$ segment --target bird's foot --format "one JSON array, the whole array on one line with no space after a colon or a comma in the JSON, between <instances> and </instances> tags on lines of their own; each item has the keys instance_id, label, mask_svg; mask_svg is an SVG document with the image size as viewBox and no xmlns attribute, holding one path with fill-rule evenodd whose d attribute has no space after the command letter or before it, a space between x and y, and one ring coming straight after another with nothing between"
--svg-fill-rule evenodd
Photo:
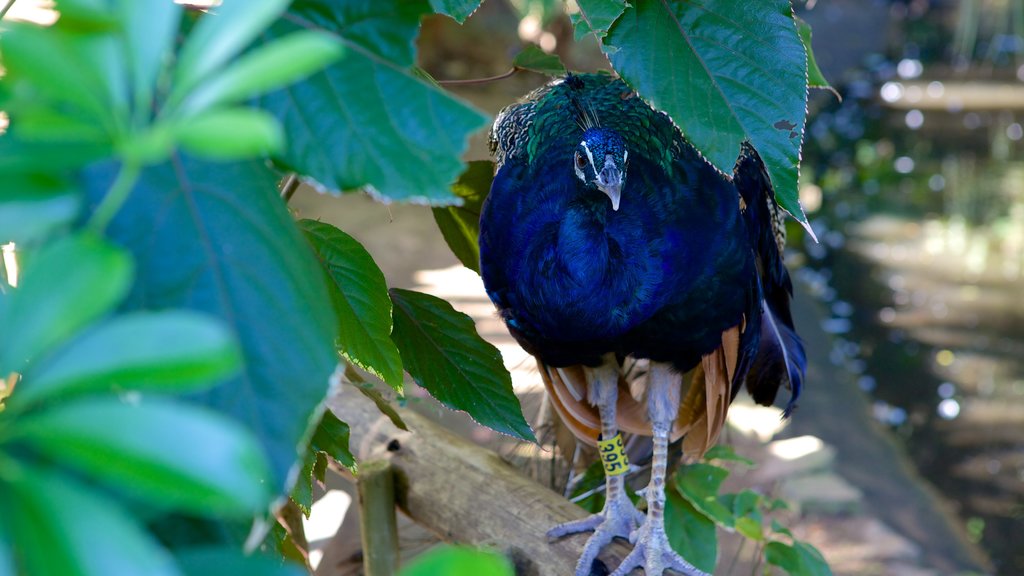
<instances>
[{"instance_id":1,"label":"bird's foot","mask_svg":"<svg viewBox=\"0 0 1024 576\"><path fill-rule=\"evenodd\" d=\"M634 548L610 576L625 576L638 567L644 569L644 576L663 576L664 571L670 569L686 576L711 576L688 562L672 549L668 541L663 522L648 519L629 539L634 543Z\"/></svg>"},{"instance_id":2,"label":"bird's foot","mask_svg":"<svg viewBox=\"0 0 1024 576\"><path fill-rule=\"evenodd\" d=\"M547 534L549 538L558 538L572 534L589 531L594 531L593 535L589 538L579 559L574 576L589 576L594 561L603 548L616 537L628 539L644 521L645 516L636 508L622 490L617 497L608 499L602 511L580 520L568 522L554 527Z\"/></svg>"}]
</instances>

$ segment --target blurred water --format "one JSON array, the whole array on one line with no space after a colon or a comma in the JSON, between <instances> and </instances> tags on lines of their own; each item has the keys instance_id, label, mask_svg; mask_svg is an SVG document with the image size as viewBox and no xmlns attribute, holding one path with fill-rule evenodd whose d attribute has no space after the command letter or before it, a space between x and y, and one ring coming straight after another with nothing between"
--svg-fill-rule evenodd
<instances>
[{"instance_id":1,"label":"blurred water","mask_svg":"<svg viewBox=\"0 0 1024 576\"><path fill-rule=\"evenodd\" d=\"M837 335L831 361L859 375L861 387L874 398L874 416L904 439L911 459L958 512L968 536L991 552L1000 574L1024 574L1024 287L1024 84L1016 79L989 82L981 87L952 74L938 76L916 60L881 64L853 79L842 104L824 102L811 120L805 158L805 186L801 192L805 206L821 208L810 216L820 243L805 239L802 251L809 264L797 275L833 312L823 329ZM1003 98L1007 92L1020 95L1015 110Z\"/></svg>"}]
</instances>

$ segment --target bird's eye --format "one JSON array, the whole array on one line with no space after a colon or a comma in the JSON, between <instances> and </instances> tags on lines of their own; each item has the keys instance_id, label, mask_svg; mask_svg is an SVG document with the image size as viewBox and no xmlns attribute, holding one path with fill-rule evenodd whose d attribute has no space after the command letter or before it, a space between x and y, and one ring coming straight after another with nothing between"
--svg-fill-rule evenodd
<instances>
[{"instance_id":1,"label":"bird's eye","mask_svg":"<svg viewBox=\"0 0 1024 576\"><path fill-rule=\"evenodd\" d=\"M587 161L585 157L577 152L575 159L577 167L581 169L587 165Z\"/></svg>"}]
</instances>

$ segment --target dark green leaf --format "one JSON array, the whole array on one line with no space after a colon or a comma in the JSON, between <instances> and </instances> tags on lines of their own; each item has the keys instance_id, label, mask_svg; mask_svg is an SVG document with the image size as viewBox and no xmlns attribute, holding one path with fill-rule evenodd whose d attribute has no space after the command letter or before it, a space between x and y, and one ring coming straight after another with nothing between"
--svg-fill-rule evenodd
<instances>
[{"instance_id":1,"label":"dark green leaf","mask_svg":"<svg viewBox=\"0 0 1024 576\"><path fill-rule=\"evenodd\" d=\"M481 0L430 0L430 7L434 9L434 12L448 16L460 24L464 23L480 6Z\"/></svg>"},{"instance_id":2,"label":"dark green leaf","mask_svg":"<svg viewBox=\"0 0 1024 576\"><path fill-rule=\"evenodd\" d=\"M182 147L195 155L217 160L231 160L263 155L280 150L284 143L284 136L280 125L273 116L261 110L244 108L210 110L175 122L175 136Z\"/></svg>"},{"instance_id":3,"label":"dark green leaf","mask_svg":"<svg viewBox=\"0 0 1024 576\"><path fill-rule=\"evenodd\" d=\"M763 498L759 494L749 489L746 489L734 495L730 507L736 517L745 516L757 510L757 509Z\"/></svg>"},{"instance_id":4,"label":"dark green leaf","mask_svg":"<svg viewBox=\"0 0 1024 576\"><path fill-rule=\"evenodd\" d=\"M791 575L798 575L799 565L799 560L795 548L787 544L776 541L767 543L764 549L765 560L767 564L781 568Z\"/></svg>"},{"instance_id":5,"label":"dark green leaf","mask_svg":"<svg viewBox=\"0 0 1024 576\"><path fill-rule=\"evenodd\" d=\"M746 457L737 454L731 446L719 444L710 448L704 455L704 459L708 461L716 460L740 462L750 466L754 466L754 461Z\"/></svg>"},{"instance_id":6,"label":"dark green leaf","mask_svg":"<svg viewBox=\"0 0 1024 576\"><path fill-rule=\"evenodd\" d=\"M224 2L202 17L187 38L178 56L171 102L178 101L199 83L212 77L214 73L242 51L288 7L290 0L262 0L258 2L235 1Z\"/></svg>"},{"instance_id":7,"label":"dark green leaf","mask_svg":"<svg viewBox=\"0 0 1024 576\"><path fill-rule=\"evenodd\" d=\"M494 164L489 161L471 161L467 169L452 187L452 192L464 201L461 206L436 207L432 209L434 218L448 245L459 260L467 267L479 274L479 246L478 242L480 214L483 202L489 192L494 172Z\"/></svg>"},{"instance_id":8,"label":"dark green leaf","mask_svg":"<svg viewBox=\"0 0 1024 576\"><path fill-rule=\"evenodd\" d=\"M414 66L416 49L415 42L419 29L421 18L433 10L427 0L347 0L341 3L334 0L295 0L286 18L308 28L318 27L342 37L346 44L376 60L386 60L402 68ZM441 0L458 2L464 0Z\"/></svg>"},{"instance_id":9,"label":"dark green leaf","mask_svg":"<svg viewBox=\"0 0 1024 576\"><path fill-rule=\"evenodd\" d=\"M832 576L831 570L820 551L810 544L802 541L795 541L795 547L799 559L801 570L800 574L808 576Z\"/></svg>"},{"instance_id":10,"label":"dark green leaf","mask_svg":"<svg viewBox=\"0 0 1024 576\"><path fill-rule=\"evenodd\" d=\"M26 468L15 483L6 485L0 493L0 502L4 511L3 521L9 529L21 563L22 573L30 575L101 576L140 574L151 576L176 576L180 574L171 556L148 535L139 523L115 502L81 484L47 470Z\"/></svg>"},{"instance_id":11,"label":"dark green leaf","mask_svg":"<svg viewBox=\"0 0 1024 576\"><path fill-rule=\"evenodd\" d=\"M328 35L318 31L301 31L283 37L253 50L196 89L188 98L183 108L188 113L198 112L215 106L243 101L290 84L321 69L338 58L343 50L342 45Z\"/></svg>"},{"instance_id":12,"label":"dark green leaf","mask_svg":"<svg viewBox=\"0 0 1024 576\"><path fill-rule=\"evenodd\" d=\"M68 462L90 474L138 495L155 504L206 514L245 518L263 510L271 501L270 487L261 482L267 477L266 462L258 445L243 427L215 413L168 400L146 399L136 404L128 404L116 399L101 398L64 403L23 417L18 422L19 434L36 448L54 458Z\"/></svg>"},{"instance_id":13,"label":"dark green leaf","mask_svg":"<svg viewBox=\"0 0 1024 576\"><path fill-rule=\"evenodd\" d=\"M370 255L358 241L330 224L303 219L299 224L313 248L327 277L328 291L337 317L339 334L338 347L344 357L361 368L376 375L398 391L402 390L403 375L401 357L391 337L392 327L392 306L384 276Z\"/></svg>"},{"instance_id":14,"label":"dark green leaf","mask_svg":"<svg viewBox=\"0 0 1024 576\"><path fill-rule=\"evenodd\" d=\"M310 449L305 456L295 485L290 496L291 499L296 505L305 517L309 518L313 501L313 470L317 459L318 453Z\"/></svg>"},{"instance_id":15,"label":"dark green leaf","mask_svg":"<svg viewBox=\"0 0 1024 576\"><path fill-rule=\"evenodd\" d=\"M514 572L511 563L504 557L494 553L478 550L448 546L444 546L434 549L416 558L417 559L399 572L399 576L513 576Z\"/></svg>"},{"instance_id":16,"label":"dark green leaf","mask_svg":"<svg viewBox=\"0 0 1024 576\"><path fill-rule=\"evenodd\" d=\"M520 69L532 71L551 76L563 76L566 72L565 67L557 55L544 52L541 48L533 44L529 44L513 59L513 66Z\"/></svg>"},{"instance_id":17,"label":"dark green leaf","mask_svg":"<svg viewBox=\"0 0 1024 576\"><path fill-rule=\"evenodd\" d=\"M4 192L0 207L0 243L16 242L24 248L45 238L55 230L68 224L78 215L81 205L81 198L68 184L53 176L41 174L24 175L18 174L6 174L2 185Z\"/></svg>"},{"instance_id":18,"label":"dark green leaf","mask_svg":"<svg viewBox=\"0 0 1024 576\"><path fill-rule=\"evenodd\" d=\"M513 391L510 376L497 349L478 335L471 317L454 310L446 301L429 295L405 290L392 289L390 293L394 304L394 337L406 369L416 382L447 407L465 411L478 422L503 433L529 441L536 440L522 413L520 405Z\"/></svg>"},{"instance_id":19,"label":"dark green leaf","mask_svg":"<svg viewBox=\"0 0 1024 576\"><path fill-rule=\"evenodd\" d=\"M683 496L699 511L717 523L725 527L732 527L734 523L733 512L718 500L718 494L722 481L728 476L728 470L712 465L701 463L696 463L681 467L676 474L676 485Z\"/></svg>"},{"instance_id":20,"label":"dark green leaf","mask_svg":"<svg viewBox=\"0 0 1024 576\"><path fill-rule=\"evenodd\" d=\"M132 275L132 261L125 252L90 234L63 238L42 248L28 260L23 270L19 286L10 296L0 312L0 325L10 329L0 330L0 373L23 372L27 363L34 360L50 347L64 340L108 312L122 300L130 287Z\"/></svg>"},{"instance_id":21,"label":"dark green leaf","mask_svg":"<svg viewBox=\"0 0 1024 576\"><path fill-rule=\"evenodd\" d=\"M717 536L715 523L703 513L694 508L692 504L677 491L676 487L669 485L666 490L665 527L669 542L673 549L698 568L710 574L714 571L717 560Z\"/></svg>"},{"instance_id":22,"label":"dark green leaf","mask_svg":"<svg viewBox=\"0 0 1024 576\"><path fill-rule=\"evenodd\" d=\"M578 40L588 33L594 32L598 37L604 37L612 25L625 11L627 4L624 0L576 0L581 12L572 15L573 24L576 28L575 36Z\"/></svg>"},{"instance_id":23,"label":"dark green leaf","mask_svg":"<svg viewBox=\"0 0 1024 576\"><path fill-rule=\"evenodd\" d=\"M839 98L838 92L828 83L816 62L812 47L812 31L810 25L805 21L798 17L794 17L798 27L798 32L805 49L807 56L807 78L809 87L829 90Z\"/></svg>"},{"instance_id":24,"label":"dark green leaf","mask_svg":"<svg viewBox=\"0 0 1024 576\"><path fill-rule=\"evenodd\" d=\"M343 29L339 37L346 47L343 57L333 65L301 82L260 98L260 105L281 119L287 135L288 149L276 159L287 168L314 179L329 190L337 192L366 187L371 194L380 199L436 204L458 203L448 188L465 167L460 158L466 148L468 135L485 123L483 116L437 87L422 80L405 68L411 64L411 48L392 55L379 44L382 38L415 33L415 26L408 30L390 18L372 20L339 21L334 27L352 26ZM403 60L397 64L370 50L367 46ZM284 25L277 27L277 34L287 33L294 28ZM337 3L347 9L356 10L347 3ZM388 5L392 2L380 2L373 5ZM303 15L299 7L292 10Z\"/></svg>"},{"instance_id":25,"label":"dark green leaf","mask_svg":"<svg viewBox=\"0 0 1024 576\"><path fill-rule=\"evenodd\" d=\"M233 337L219 322L207 316L187 311L167 311L155 313L142 312L119 316L99 326L62 348L43 364L35 367L28 373L14 400L21 405L56 395L66 396L73 393L125 390L183 391L201 389L233 374L240 365L240 353Z\"/></svg>"},{"instance_id":26,"label":"dark green leaf","mask_svg":"<svg viewBox=\"0 0 1024 576\"><path fill-rule=\"evenodd\" d=\"M764 161L780 205L806 225L806 218L799 204L797 190L798 168L805 121L807 92L806 55L795 26L790 0L707 0L703 2L637 2L613 24L603 44L615 69L653 106L668 113L692 144L713 164L725 173L731 173L744 140L749 140Z\"/></svg>"},{"instance_id":27,"label":"dark green leaf","mask_svg":"<svg viewBox=\"0 0 1024 576\"><path fill-rule=\"evenodd\" d=\"M792 546L779 542L770 542L765 547L765 559L767 564L777 566L783 569L791 576L831 576L832 572L820 552L814 547L804 542L796 541Z\"/></svg>"},{"instance_id":28,"label":"dark green leaf","mask_svg":"<svg viewBox=\"0 0 1024 576\"><path fill-rule=\"evenodd\" d=\"M302 576L308 573L300 566L285 561L280 557L259 554L247 555L240 550L228 548L185 549L176 553L179 565L187 576L208 576L212 573L228 575L263 576Z\"/></svg>"},{"instance_id":29,"label":"dark green leaf","mask_svg":"<svg viewBox=\"0 0 1024 576\"><path fill-rule=\"evenodd\" d=\"M261 161L213 163L177 156L172 162L143 170L135 190L107 230L112 239L132 249L139 271L129 308L158 309L182 307L207 312L221 318L236 335L246 362L240 375L211 390L197 395L197 399L240 420L256 434L268 455L273 472L266 485L275 490L283 490L288 472L299 456L300 445L308 438L338 359L333 347L336 335L322 271L278 195L275 174ZM117 167L106 164L86 172L87 190L94 199L109 186ZM174 266L168 266L168 255L174 255Z\"/></svg>"},{"instance_id":30,"label":"dark green leaf","mask_svg":"<svg viewBox=\"0 0 1024 576\"><path fill-rule=\"evenodd\" d=\"M324 453L352 472L356 473L356 461L349 449L350 427L338 418L330 409L324 411L319 424L316 429L310 447L316 452Z\"/></svg>"}]
</instances>

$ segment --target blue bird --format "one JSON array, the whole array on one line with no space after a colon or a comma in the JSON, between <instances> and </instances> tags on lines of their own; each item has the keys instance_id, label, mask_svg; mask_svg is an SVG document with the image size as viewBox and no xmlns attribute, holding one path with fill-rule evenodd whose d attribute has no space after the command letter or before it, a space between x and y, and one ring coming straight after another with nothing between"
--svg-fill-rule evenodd
<instances>
[{"instance_id":1,"label":"blue bird","mask_svg":"<svg viewBox=\"0 0 1024 576\"><path fill-rule=\"evenodd\" d=\"M744 144L732 176L717 171L686 140L666 114L654 110L622 81L604 74L569 75L535 91L499 114L489 136L497 170L480 221L480 265L485 287L514 338L535 357L557 414L581 442L600 447L606 470L606 503L601 513L551 529L551 537L594 530L577 565L576 576L586 576L599 552L615 537L629 538L635 546L612 576L623 576L636 567L658 576L667 568L691 575L703 574L669 547L664 527L667 444L682 437L685 455L699 458L717 439L732 399L744 384L757 402L771 405L781 384L791 389L788 415L800 394L806 359L790 315L791 281L782 260L782 214L761 160L753 148ZM614 446L621 431L653 437L652 473L644 517L625 496L622 452ZM647 364L641 394L623 375L626 358Z\"/></svg>"}]
</instances>

